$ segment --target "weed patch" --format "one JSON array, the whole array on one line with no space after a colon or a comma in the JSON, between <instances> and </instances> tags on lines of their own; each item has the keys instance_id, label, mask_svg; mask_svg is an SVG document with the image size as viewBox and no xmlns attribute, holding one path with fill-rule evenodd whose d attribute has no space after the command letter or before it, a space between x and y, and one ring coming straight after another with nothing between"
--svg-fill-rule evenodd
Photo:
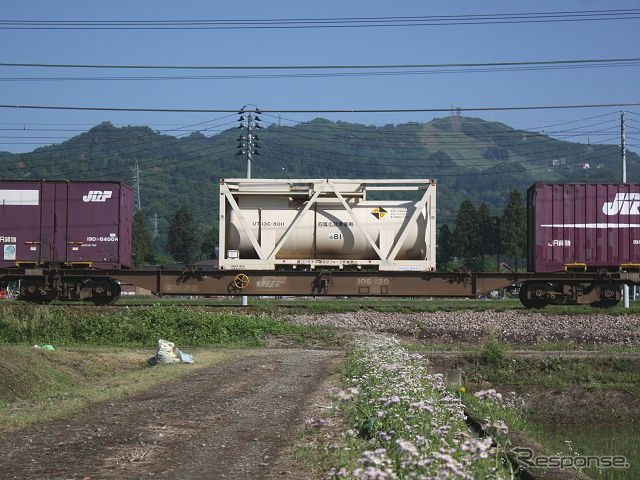
<instances>
[{"instance_id":1,"label":"weed patch","mask_svg":"<svg viewBox=\"0 0 640 480\"><path fill-rule=\"evenodd\" d=\"M280 321L268 314L247 315L242 313L222 312L212 312L190 307L156 305L128 310L104 311L90 311L80 308L72 309L15 304L0 306L0 344L27 344L50 343L58 345L84 344L95 345L152 345L160 338L167 338L179 345L218 345L263 346L267 336L275 336L299 345L308 341L314 344L329 345L336 341L332 329L326 327L295 325Z\"/></svg>"}]
</instances>

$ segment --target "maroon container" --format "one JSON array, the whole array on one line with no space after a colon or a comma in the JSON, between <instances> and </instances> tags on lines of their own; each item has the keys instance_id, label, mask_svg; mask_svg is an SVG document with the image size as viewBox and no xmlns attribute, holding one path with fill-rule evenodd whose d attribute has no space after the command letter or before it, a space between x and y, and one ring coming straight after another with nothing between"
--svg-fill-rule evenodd
<instances>
[{"instance_id":1,"label":"maroon container","mask_svg":"<svg viewBox=\"0 0 640 480\"><path fill-rule=\"evenodd\" d=\"M46 181L0 181L0 264L0 268L18 265L58 263L64 266L79 266L103 268L125 268L131 266L132 195L130 187L118 182Z\"/></svg>"},{"instance_id":2,"label":"maroon container","mask_svg":"<svg viewBox=\"0 0 640 480\"><path fill-rule=\"evenodd\" d=\"M640 184L546 184L538 183L528 189L528 270L538 272L550 272L581 269L594 270L602 268L613 270L629 268L629 265L640 264Z\"/></svg>"}]
</instances>

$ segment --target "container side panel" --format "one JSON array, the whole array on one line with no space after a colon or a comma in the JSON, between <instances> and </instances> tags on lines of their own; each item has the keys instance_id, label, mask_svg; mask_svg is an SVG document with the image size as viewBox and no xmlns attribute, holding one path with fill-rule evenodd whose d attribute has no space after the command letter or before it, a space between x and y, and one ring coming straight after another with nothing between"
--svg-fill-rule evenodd
<instances>
[{"instance_id":1,"label":"container side panel","mask_svg":"<svg viewBox=\"0 0 640 480\"><path fill-rule=\"evenodd\" d=\"M575 263L586 264L587 268L593 270L599 268L618 269L622 265L640 263L640 184L567 184L555 185L537 184L530 189L528 199L535 205L529 205L530 218L529 223L530 241L535 244L535 250L529 248L529 253L536 256L528 262L538 271L562 271L566 265Z\"/></svg>"},{"instance_id":2,"label":"container side panel","mask_svg":"<svg viewBox=\"0 0 640 480\"><path fill-rule=\"evenodd\" d=\"M0 267L14 266L20 262L38 263L40 256L40 209L41 203L40 182L21 182L1 181L0 186Z\"/></svg>"},{"instance_id":3,"label":"container side panel","mask_svg":"<svg viewBox=\"0 0 640 480\"><path fill-rule=\"evenodd\" d=\"M69 184L65 182L54 183L55 194L54 217L54 246L53 253L54 261L63 263L67 261L67 237L69 225L69 213L68 209L69 193Z\"/></svg>"},{"instance_id":4,"label":"container side panel","mask_svg":"<svg viewBox=\"0 0 640 480\"><path fill-rule=\"evenodd\" d=\"M535 271L535 259L536 231L534 219L535 219L535 185L527 189L527 271Z\"/></svg>"},{"instance_id":5,"label":"container side panel","mask_svg":"<svg viewBox=\"0 0 640 480\"><path fill-rule=\"evenodd\" d=\"M119 234L120 260L120 265L124 267L128 267L132 266L132 231L133 209L133 197L131 189L122 183L120 186L120 230Z\"/></svg>"},{"instance_id":6,"label":"container side panel","mask_svg":"<svg viewBox=\"0 0 640 480\"><path fill-rule=\"evenodd\" d=\"M68 208L69 212L69 222L67 248L68 261L78 263L89 263L97 267L119 267L119 220L120 210L119 205L120 199L119 184L110 182L79 182L70 184Z\"/></svg>"},{"instance_id":7,"label":"container side panel","mask_svg":"<svg viewBox=\"0 0 640 480\"><path fill-rule=\"evenodd\" d=\"M586 187L586 213L585 217L586 223L585 227L586 243L586 248L585 263L590 264L597 263L600 254L599 251L602 247L600 238L599 229L591 228L586 228L591 224L601 220L598 207L600 201L597 195L597 186L589 184Z\"/></svg>"},{"instance_id":8,"label":"container side panel","mask_svg":"<svg viewBox=\"0 0 640 480\"><path fill-rule=\"evenodd\" d=\"M633 202L631 210L632 215L629 216L629 244L630 254L629 263L639 263L640 257L640 185L634 184L632 186Z\"/></svg>"},{"instance_id":9,"label":"container side panel","mask_svg":"<svg viewBox=\"0 0 640 480\"><path fill-rule=\"evenodd\" d=\"M536 228L538 233L537 237L536 252L536 271L547 271L547 264L554 264L554 239L557 235L558 228L554 225L554 185L541 184L538 187L536 195Z\"/></svg>"},{"instance_id":10,"label":"container side panel","mask_svg":"<svg viewBox=\"0 0 640 480\"><path fill-rule=\"evenodd\" d=\"M43 182L41 190L41 253L41 263L56 262L55 249L55 216L56 188L55 184L50 182Z\"/></svg>"},{"instance_id":11,"label":"container side panel","mask_svg":"<svg viewBox=\"0 0 640 480\"><path fill-rule=\"evenodd\" d=\"M565 185L562 191L562 198L557 207L562 210L562 235L559 239L560 244L556 249L559 255L558 260L563 263L576 263L575 249L573 247L575 241L574 239L576 230L575 225L574 207L576 200L576 192L575 185Z\"/></svg>"},{"instance_id":12,"label":"container side panel","mask_svg":"<svg viewBox=\"0 0 640 480\"><path fill-rule=\"evenodd\" d=\"M571 246L574 258L576 263L586 263L587 249L587 232L584 227L587 221L587 199L586 201L587 190L585 184L578 184L580 185L575 185L574 192L575 197L573 206L574 214L574 227L573 238Z\"/></svg>"}]
</instances>

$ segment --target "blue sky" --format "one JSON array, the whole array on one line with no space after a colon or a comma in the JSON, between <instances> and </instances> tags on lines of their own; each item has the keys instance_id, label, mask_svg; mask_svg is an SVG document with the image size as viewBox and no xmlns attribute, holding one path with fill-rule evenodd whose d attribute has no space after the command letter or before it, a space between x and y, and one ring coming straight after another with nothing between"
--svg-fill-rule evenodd
<instances>
[{"instance_id":1,"label":"blue sky","mask_svg":"<svg viewBox=\"0 0 640 480\"><path fill-rule=\"evenodd\" d=\"M0 63L46 63L166 65L324 65L478 63L492 62L640 57L640 19L592 22L328 29L91 31L75 30L0 30ZM0 104L236 109L247 103L271 110L296 109L444 108L454 105L466 107L640 102L640 66L614 68L325 78L232 79L131 81L0 81ZM446 2L424 1L326 1L318 2L248 0L241 2L185 1L125 1L93 2L73 0L62 2L24 0L4 3L0 18L6 20L143 20L365 17L478 14L639 8L638 1L466 1ZM0 128L5 129L0 140L0 150L16 152L31 150L41 144L56 143L105 120L117 124L148 125L159 131L225 117L221 114L192 114L55 111L0 109ZM501 121L514 127L541 131L545 126L611 112L611 122L620 108L597 110L524 111L469 113L482 118ZM283 125L320 116L335 120L379 124L425 121L447 114L420 113L332 114L281 114ZM82 71L0 67L0 77L91 75L164 75L177 72ZM210 122L210 132L230 127L236 117ZM627 109L640 114L640 106ZM193 75L201 72L178 72Z\"/></svg>"}]
</instances>

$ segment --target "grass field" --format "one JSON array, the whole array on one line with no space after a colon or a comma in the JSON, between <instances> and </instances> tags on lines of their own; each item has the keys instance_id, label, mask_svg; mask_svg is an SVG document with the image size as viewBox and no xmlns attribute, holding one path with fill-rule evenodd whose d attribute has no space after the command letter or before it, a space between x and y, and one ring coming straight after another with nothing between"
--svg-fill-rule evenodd
<instances>
[{"instance_id":1,"label":"grass field","mask_svg":"<svg viewBox=\"0 0 640 480\"><path fill-rule=\"evenodd\" d=\"M343 346L350 341L349 335L331 326L299 325L280 321L289 313L323 314L357 312L488 312L470 319L488 315L493 318L491 311L513 311L518 318L530 319L517 300L387 299L250 299L250 308L238 307L239 299L164 299L139 297L123 299L121 307L37 306L11 301L0 301L0 341L4 360L0 367L0 429L13 428L66 415L92 402L120 398L187 372L191 367L148 369L145 365L158 338L167 338L198 357L197 368L224 360L226 354L193 347L252 347L288 345L328 347ZM629 470L586 471L595 478L640 478L640 438L637 434L640 413L640 361L632 354L638 351L637 345L576 345L572 340L509 345L492 340L475 339L471 342L435 341L407 337L409 350L435 355L442 351L453 350L454 356L442 355L441 365L434 361L434 369L454 361L463 369L465 385L470 392L491 387L507 394L512 391L526 403L522 415L511 419L516 428L542 444L549 453L602 455L609 454L625 455L632 466ZM550 307L534 312L546 314L606 314L623 315L640 313L640 301L627 310L620 307L604 310L587 307ZM533 350L552 353L526 357L513 354L511 350ZM54 343L57 352L33 350L30 345ZM562 355L565 350L583 350L584 356ZM633 319L613 318L614 323ZM461 314L455 313L450 316L460 319ZM133 306L147 302L148 306Z\"/></svg>"},{"instance_id":2,"label":"grass field","mask_svg":"<svg viewBox=\"0 0 640 480\"><path fill-rule=\"evenodd\" d=\"M241 312L213 312L191 307L152 305L145 308L93 310L82 307L59 308L7 302L0 305L0 344L39 344L44 343L62 345L114 345L125 346L154 345L159 338L169 339L177 344L184 345L263 346L267 338L276 337L287 343L308 344L333 344L336 340L333 330L325 327L294 325L278 321L276 317L267 313L248 314Z\"/></svg>"},{"instance_id":3,"label":"grass field","mask_svg":"<svg viewBox=\"0 0 640 480\"><path fill-rule=\"evenodd\" d=\"M188 350L195 356L197 364L185 364L158 365L152 368L147 365L147 360L155 353L153 348L146 349L91 347L65 347L52 351L39 350L24 346L3 346L2 351L3 361L0 365L0 431L27 426L34 423L52 420L75 413L91 403L116 400L178 378L232 357L238 352L201 349Z\"/></svg>"},{"instance_id":4,"label":"grass field","mask_svg":"<svg viewBox=\"0 0 640 480\"><path fill-rule=\"evenodd\" d=\"M331 328L287 324L266 313L213 312L191 307L155 305L132 309L88 309L81 307L34 306L17 302L3 302L0 306L0 343L3 357L0 366L0 430L58 418L77 411L90 403L115 399L135 393L228 358L235 353L218 347L262 347L268 344L280 346L326 347L338 345L344 336L337 336ZM156 343L160 338L169 340L196 357L196 365L181 364L148 368L147 361L155 352ZM35 345L53 344L55 351L31 348Z\"/></svg>"},{"instance_id":5,"label":"grass field","mask_svg":"<svg viewBox=\"0 0 640 480\"><path fill-rule=\"evenodd\" d=\"M269 311L279 310L299 312L318 313L366 311L395 312L402 313L469 310L480 311L494 310L498 311L515 310L527 311L516 298L494 299L427 298L382 298L360 297L339 298L325 297L317 298L301 297L279 298L255 298L250 296L248 310ZM200 298L134 296L135 297L123 297L118 301L118 305L157 304L166 305L184 304L200 306L227 306L231 308L240 307L240 299L235 297L217 298L218 299ZM621 314L640 313L640 301L632 301L629 309L625 309L621 303L615 307L604 309L598 309L587 305L581 306L548 306L536 311L554 314L580 314L605 312L611 314Z\"/></svg>"},{"instance_id":6,"label":"grass field","mask_svg":"<svg viewBox=\"0 0 640 480\"><path fill-rule=\"evenodd\" d=\"M440 369L448 362L454 362L463 370L465 387L471 392L492 387L507 396L513 391L521 402L522 410L506 419L517 430L543 445L547 453L566 456L585 455L624 455L630 465L630 469L588 469L583 472L594 478L611 479L640 479L640 437L636 434L640 419L640 360L634 357L612 355L608 357L594 358L588 356L572 358L559 354L548 357L514 357L499 344L491 343L440 364ZM482 418L483 412L475 412Z\"/></svg>"}]
</instances>

